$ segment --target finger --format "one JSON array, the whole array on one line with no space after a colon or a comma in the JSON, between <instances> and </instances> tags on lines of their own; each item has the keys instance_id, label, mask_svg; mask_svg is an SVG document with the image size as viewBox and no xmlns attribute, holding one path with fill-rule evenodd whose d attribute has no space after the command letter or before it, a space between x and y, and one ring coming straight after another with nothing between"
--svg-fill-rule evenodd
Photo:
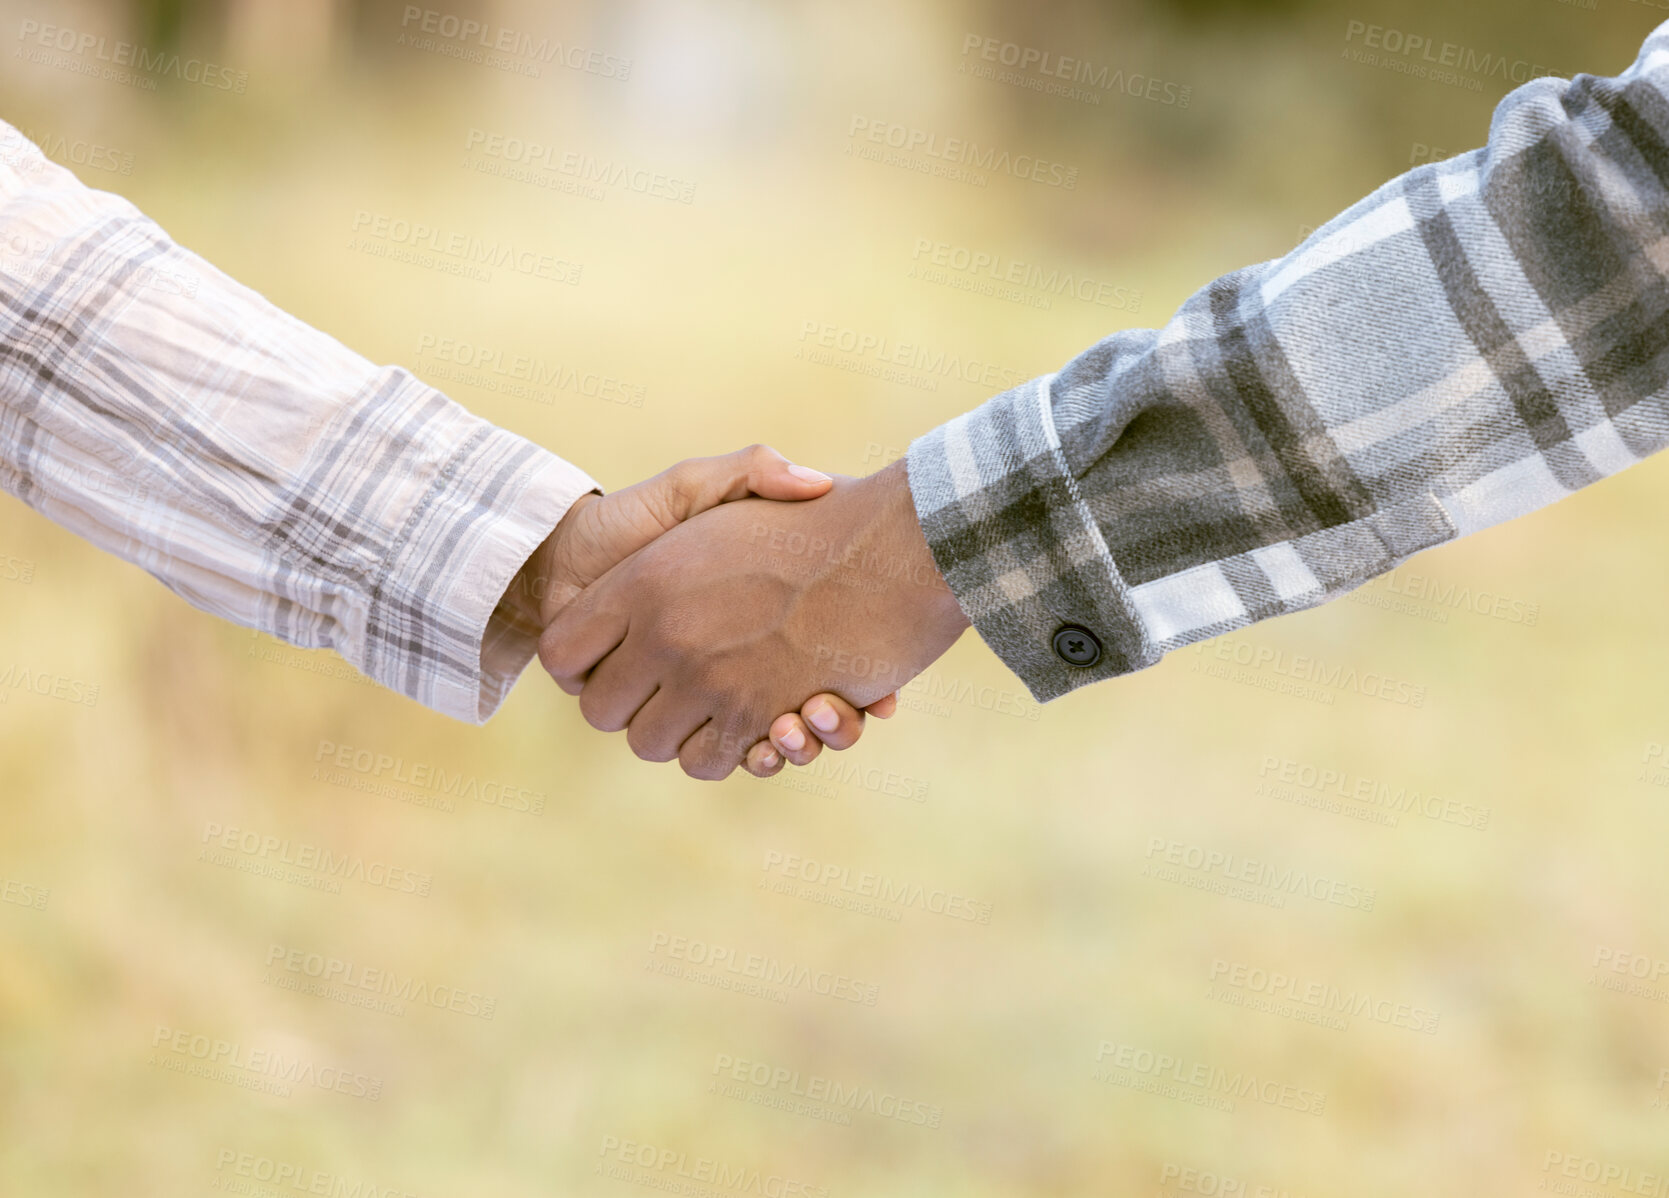
<instances>
[{"instance_id":1,"label":"finger","mask_svg":"<svg viewBox=\"0 0 1669 1198\"><path fill-rule=\"evenodd\" d=\"M734 456L743 457L747 469L746 492L768 499L791 501L815 498L824 494L832 487L833 479L821 471L791 463L775 450L763 445L754 445ZM743 496L732 494L727 498L739 498Z\"/></svg>"},{"instance_id":2,"label":"finger","mask_svg":"<svg viewBox=\"0 0 1669 1198\"><path fill-rule=\"evenodd\" d=\"M685 460L630 490L645 504L665 530L724 502L738 500L752 494L776 500L804 500L819 497L831 489L833 481L827 474L793 464L774 450L761 444L725 455Z\"/></svg>"},{"instance_id":3,"label":"finger","mask_svg":"<svg viewBox=\"0 0 1669 1198\"><path fill-rule=\"evenodd\" d=\"M677 757L684 741L708 719L708 712L679 701L667 690L661 689L632 716L627 733L628 745L636 756L646 761L667 762Z\"/></svg>"},{"instance_id":4,"label":"finger","mask_svg":"<svg viewBox=\"0 0 1669 1198\"><path fill-rule=\"evenodd\" d=\"M589 672L606 656L623 642L629 627L627 596L616 571L611 570L562 609L547 626L539 639L539 656L541 663L554 680L569 694L579 694Z\"/></svg>"},{"instance_id":5,"label":"finger","mask_svg":"<svg viewBox=\"0 0 1669 1198\"><path fill-rule=\"evenodd\" d=\"M896 692L886 696L865 708L867 714L880 719L890 719L896 714L898 703L898 696Z\"/></svg>"},{"instance_id":6,"label":"finger","mask_svg":"<svg viewBox=\"0 0 1669 1198\"><path fill-rule=\"evenodd\" d=\"M813 697L802 707L801 714L817 738L830 748L838 751L849 748L860 739L864 724L864 714L836 695L825 693Z\"/></svg>"},{"instance_id":7,"label":"finger","mask_svg":"<svg viewBox=\"0 0 1669 1198\"><path fill-rule=\"evenodd\" d=\"M789 713L779 717L772 725L769 731L770 740L788 762L798 767L810 764L822 751L823 745L820 739L812 733L799 714Z\"/></svg>"},{"instance_id":8,"label":"finger","mask_svg":"<svg viewBox=\"0 0 1669 1198\"><path fill-rule=\"evenodd\" d=\"M743 767L749 773L760 778L769 778L774 776L784 768L786 763L781 754L769 740L762 740L752 747L744 760Z\"/></svg>"},{"instance_id":9,"label":"finger","mask_svg":"<svg viewBox=\"0 0 1669 1198\"><path fill-rule=\"evenodd\" d=\"M610 733L624 730L659 690L658 679L635 660L628 646L607 656L589 673L579 697L581 714L594 729Z\"/></svg>"},{"instance_id":10,"label":"finger","mask_svg":"<svg viewBox=\"0 0 1669 1198\"><path fill-rule=\"evenodd\" d=\"M723 780L741 763L743 751L737 738L724 730L723 725L709 719L680 745L678 757L681 767L687 775L698 780L715 781Z\"/></svg>"}]
</instances>

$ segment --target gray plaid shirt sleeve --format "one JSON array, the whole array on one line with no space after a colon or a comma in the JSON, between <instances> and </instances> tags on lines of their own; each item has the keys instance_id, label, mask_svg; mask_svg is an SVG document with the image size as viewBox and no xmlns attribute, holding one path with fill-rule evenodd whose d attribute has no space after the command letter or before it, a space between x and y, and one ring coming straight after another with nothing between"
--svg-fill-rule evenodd
<instances>
[{"instance_id":1,"label":"gray plaid shirt sleeve","mask_svg":"<svg viewBox=\"0 0 1669 1198\"><path fill-rule=\"evenodd\" d=\"M1427 548L1542 507L1662 449L1669 429L1669 23L1649 36L1636 63L1617 78L1535 79L1500 104L1485 148L1398 177L1323 227L1286 257L1222 277L1191 297L1162 330L1123 331L1092 347L1059 371L1008 392L916 440L907 459L917 513L937 563L973 624L1040 701L1149 665L1177 647L1332 599ZM1102 644L1099 662L1081 669L1056 656L1051 643L1064 625L1089 629Z\"/></svg>"},{"instance_id":2,"label":"gray plaid shirt sleeve","mask_svg":"<svg viewBox=\"0 0 1669 1198\"><path fill-rule=\"evenodd\" d=\"M122 198L86 188L9 126L0 123L0 486L60 524L141 567L196 606L301 646L333 648L369 677L448 715L481 722L499 705L536 648L495 611L511 580L577 497L596 488L588 475L521 438L474 416L403 370L377 366L280 310L181 247ZM483 644L495 646L484 669Z\"/></svg>"}]
</instances>

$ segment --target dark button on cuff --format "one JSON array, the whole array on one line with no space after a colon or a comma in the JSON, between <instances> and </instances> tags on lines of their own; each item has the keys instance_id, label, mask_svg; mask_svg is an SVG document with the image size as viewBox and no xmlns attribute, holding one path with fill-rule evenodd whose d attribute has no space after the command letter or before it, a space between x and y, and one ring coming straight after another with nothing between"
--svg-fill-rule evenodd
<instances>
[{"instance_id":1,"label":"dark button on cuff","mask_svg":"<svg viewBox=\"0 0 1669 1198\"><path fill-rule=\"evenodd\" d=\"M1058 630L1053 636L1053 648L1058 657L1071 666L1079 668L1088 668L1098 663L1102 655L1102 648L1097 638L1088 630L1078 626L1067 625Z\"/></svg>"}]
</instances>

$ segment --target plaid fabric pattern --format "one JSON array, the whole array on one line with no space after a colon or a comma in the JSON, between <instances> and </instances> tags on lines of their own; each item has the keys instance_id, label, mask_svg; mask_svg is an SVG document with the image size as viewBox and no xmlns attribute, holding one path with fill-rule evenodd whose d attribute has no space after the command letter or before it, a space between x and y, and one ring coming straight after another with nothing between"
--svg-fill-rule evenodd
<instances>
[{"instance_id":1,"label":"plaid fabric pattern","mask_svg":"<svg viewBox=\"0 0 1669 1198\"><path fill-rule=\"evenodd\" d=\"M1650 34L1637 61L1618 78L1535 79L1500 104L1485 148L1398 177L1323 227L1286 257L1220 278L1189 299L1163 329L1120 332L1089 349L1060 371L1004 394L913 442L907 463L916 509L938 564L973 624L1040 701L1149 665L1177 647L1332 599L1432 546L1540 508L1660 450L1669 435L1669 23ZM1051 638L1065 624L1096 632L1105 650L1097 665L1079 670L1055 657Z\"/></svg>"},{"instance_id":2,"label":"plaid fabric pattern","mask_svg":"<svg viewBox=\"0 0 1669 1198\"><path fill-rule=\"evenodd\" d=\"M515 435L481 420L402 370L376 367L331 338L295 320L176 244L124 199L86 188L9 126L0 122L0 486L41 513L144 569L193 605L301 646L332 648L371 678L452 717L478 724L497 708L536 647L520 644L514 672L485 673L481 664L484 639L515 640L493 612L510 581L576 498L597 486L586 474Z\"/></svg>"}]
</instances>

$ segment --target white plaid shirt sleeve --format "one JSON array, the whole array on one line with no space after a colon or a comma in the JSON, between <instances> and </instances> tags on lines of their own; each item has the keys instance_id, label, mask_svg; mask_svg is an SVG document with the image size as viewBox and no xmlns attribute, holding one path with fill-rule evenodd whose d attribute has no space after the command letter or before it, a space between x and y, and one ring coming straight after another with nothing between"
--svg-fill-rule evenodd
<instances>
[{"instance_id":1,"label":"white plaid shirt sleeve","mask_svg":"<svg viewBox=\"0 0 1669 1198\"><path fill-rule=\"evenodd\" d=\"M104 549L137 564L195 606L303 647L330 647L374 680L458 720L481 723L499 706L535 649L493 613L510 582L577 497L599 488L582 470L472 414L401 369L377 366L288 315L177 244L126 200L82 185L11 127L0 122L0 487ZM491 669L482 667L483 643L495 644Z\"/></svg>"}]
</instances>

